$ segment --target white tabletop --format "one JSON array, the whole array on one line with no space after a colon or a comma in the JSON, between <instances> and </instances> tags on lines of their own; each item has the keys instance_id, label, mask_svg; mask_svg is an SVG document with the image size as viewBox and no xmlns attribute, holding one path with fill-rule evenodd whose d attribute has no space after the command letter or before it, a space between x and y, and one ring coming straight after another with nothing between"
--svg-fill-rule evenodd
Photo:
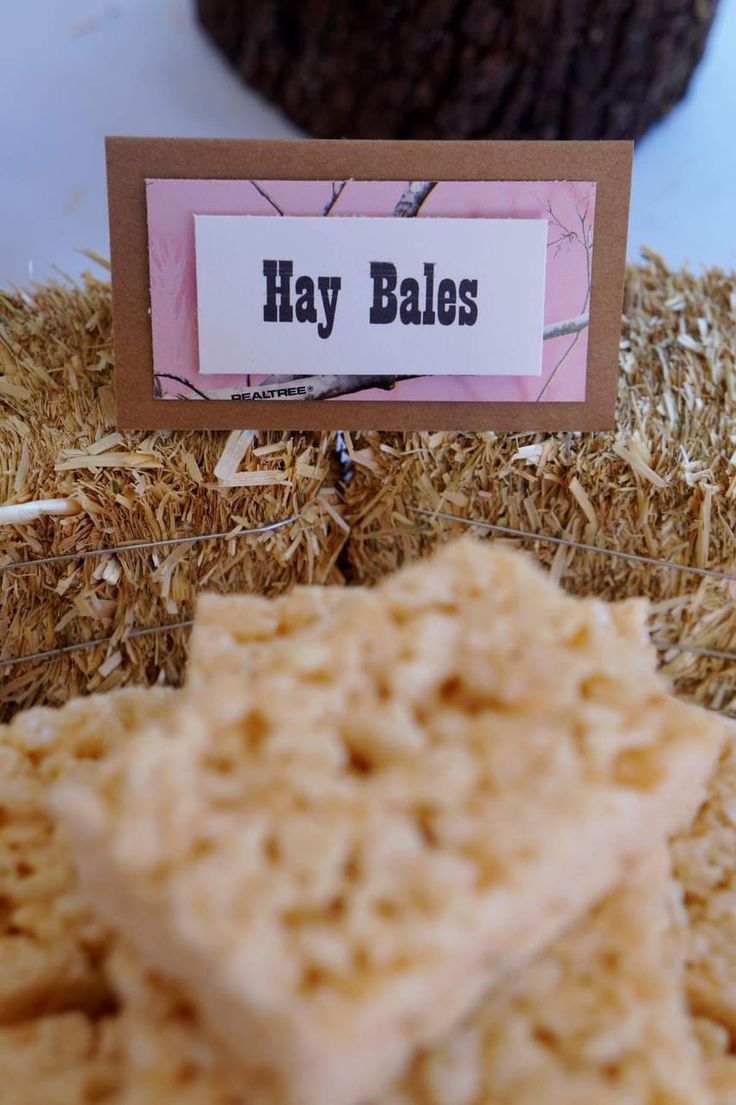
<instances>
[{"instance_id":1,"label":"white tabletop","mask_svg":"<svg viewBox=\"0 0 736 1105\"><path fill-rule=\"evenodd\" d=\"M43 279L58 269L74 277L90 264L79 251L89 247L106 255L108 247L103 141L105 134L121 134L226 137L289 136L299 133L280 113L243 85L199 31L189 0L22 0L3 4L0 21L0 287ZM736 0L723 0L705 58L686 101L640 143L636 153L629 245L632 260L644 243L661 252L671 264L735 266L736 252Z\"/></svg>"}]
</instances>

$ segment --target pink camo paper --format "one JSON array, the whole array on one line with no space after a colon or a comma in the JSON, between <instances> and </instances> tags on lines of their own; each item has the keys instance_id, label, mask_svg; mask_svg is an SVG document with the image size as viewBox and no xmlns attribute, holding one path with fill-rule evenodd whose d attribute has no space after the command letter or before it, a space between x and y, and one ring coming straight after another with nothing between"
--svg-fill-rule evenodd
<instances>
[{"instance_id":1,"label":"pink camo paper","mask_svg":"<svg viewBox=\"0 0 736 1105\"><path fill-rule=\"evenodd\" d=\"M213 391L238 391L257 384L268 375L267 365L262 376L201 376L198 371L194 214L301 215L321 215L333 196L333 181L150 180L146 181L154 368L162 398L207 398ZM577 317L588 310L595 207L595 182L530 181L524 182L439 182L422 205L417 217L508 218L547 218L548 224L545 325ZM438 376L402 381L391 391L369 389L349 395L350 400L404 400L514 402L582 402L585 397L588 333L587 327L576 334L549 339L544 342L542 377L508 377ZM391 215L408 182L346 182L327 217Z\"/></svg>"}]
</instances>

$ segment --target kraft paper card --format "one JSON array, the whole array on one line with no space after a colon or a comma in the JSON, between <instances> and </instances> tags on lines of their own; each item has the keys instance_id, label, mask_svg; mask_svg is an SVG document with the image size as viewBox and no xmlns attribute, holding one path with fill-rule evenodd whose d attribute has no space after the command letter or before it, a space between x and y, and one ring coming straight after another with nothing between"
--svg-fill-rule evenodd
<instances>
[{"instance_id":1,"label":"kraft paper card","mask_svg":"<svg viewBox=\"0 0 736 1105\"><path fill-rule=\"evenodd\" d=\"M630 142L419 142L210 140L111 138L107 140L118 418L120 428L179 428L595 430L613 427L631 168Z\"/></svg>"}]
</instances>

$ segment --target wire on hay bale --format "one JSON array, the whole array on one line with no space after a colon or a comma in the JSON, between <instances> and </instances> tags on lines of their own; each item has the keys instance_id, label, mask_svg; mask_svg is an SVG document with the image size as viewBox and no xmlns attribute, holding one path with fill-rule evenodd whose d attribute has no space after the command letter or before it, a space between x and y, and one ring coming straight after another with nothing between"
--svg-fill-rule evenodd
<instances>
[{"instance_id":1,"label":"wire on hay bale","mask_svg":"<svg viewBox=\"0 0 736 1105\"><path fill-rule=\"evenodd\" d=\"M116 433L114 429L110 289L107 283L87 276L83 286L50 284L26 293L0 295L0 659L10 659L79 642L111 637L109 643L45 660L0 667L0 720L35 702L60 703L76 692L107 689L129 682L179 681L186 645L184 632L159 633L125 639L129 631L188 619L197 590L276 592L300 582L340 582L337 560L346 536L333 483L333 436L307 433L197 432ZM34 568L7 569L11 563L178 536L248 529L294 517L284 528L255 535L66 560Z\"/></svg>"},{"instance_id":2,"label":"wire on hay bale","mask_svg":"<svg viewBox=\"0 0 736 1105\"><path fill-rule=\"evenodd\" d=\"M346 447L356 469L344 497L352 532L347 553L353 582L370 582L469 526L440 517L441 512L696 567L736 574L736 276L714 269L697 278L686 271L670 272L660 258L647 252L644 266L629 269L621 345L617 432L593 434L499 435L492 433L405 433L346 435ZM653 602L651 626L655 639L733 653L736 649L736 580L716 579L630 561L604 554L525 539L512 542L533 552L570 591L613 599L646 594ZM736 713L736 664L731 660L663 650L663 663L679 691L717 709Z\"/></svg>"}]
</instances>

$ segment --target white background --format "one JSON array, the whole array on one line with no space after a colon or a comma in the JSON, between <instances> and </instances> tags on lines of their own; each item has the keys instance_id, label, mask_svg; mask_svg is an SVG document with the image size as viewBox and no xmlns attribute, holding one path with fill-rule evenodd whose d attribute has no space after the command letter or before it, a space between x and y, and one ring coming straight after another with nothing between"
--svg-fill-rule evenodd
<instances>
[{"instance_id":1,"label":"white background","mask_svg":"<svg viewBox=\"0 0 736 1105\"><path fill-rule=\"evenodd\" d=\"M86 246L108 253L103 144L105 133L198 136L289 136L298 133L285 118L242 85L197 28L189 0L0 0L0 286L48 276L56 266L75 276L90 263L77 252ZM634 260L642 243L650 244L676 266L687 260L697 269L703 263L734 267L736 256L736 0L722 0L707 54L686 101L641 142L636 155L629 251Z\"/></svg>"}]
</instances>

